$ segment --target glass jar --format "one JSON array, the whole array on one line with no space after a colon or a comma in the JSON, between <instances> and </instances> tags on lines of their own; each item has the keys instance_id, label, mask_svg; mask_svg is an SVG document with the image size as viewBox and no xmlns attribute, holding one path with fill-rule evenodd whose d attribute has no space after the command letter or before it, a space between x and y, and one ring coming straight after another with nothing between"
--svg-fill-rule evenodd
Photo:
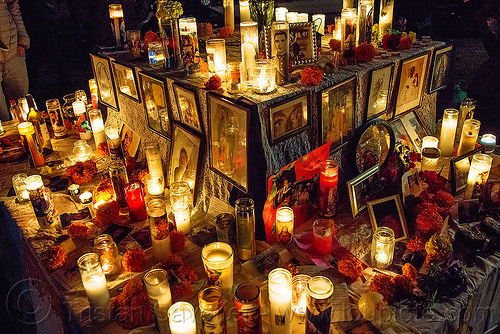
<instances>
[{"instance_id":1,"label":"glass jar","mask_svg":"<svg viewBox=\"0 0 500 334\"><path fill-rule=\"evenodd\" d=\"M427 147L422 150L421 157L421 171L437 171L438 164L440 156L441 156L441 151L437 148L431 147Z\"/></svg>"},{"instance_id":2,"label":"glass jar","mask_svg":"<svg viewBox=\"0 0 500 334\"><path fill-rule=\"evenodd\" d=\"M238 333L246 333L245 319L249 317L253 320L254 325L252 327L255 333L262 333L261 303L260 290L258 286L252 283L246 282L239 285L236 289L234 296L237 313L237 317Z\"/></svg>"},{"instance_id":3,"label":"glass jar","mask_svg":"<svg viewBox=\"0 0 500 334\"><path fill-rule=\"evenodd\" d=\"M274 9L274 0L266 0L258 1L250 0L249 3L250 10L251 20L258 23L259 34L264 31L264 27L271 25L273 19Z\"/></svg>"},{"instance_id":4,"label":"glass jar","mask_svg":"<svg viewBox=\"0 0 500 334\"><path fill-rule=\"evenodd\" d=\"M150 42L148 45L148 53L149 65L154 69L160 69L166 66L166 59L165 54L163 48L163 44L159 42Z\"/></svg>"},{"instance_id":5,"label":"glass jar","mask_svg":"<svg viewBox=\"0 0 500 334\"><path fill-rule=\"evenodd\" d=\"M463 126L459 144L457 152L457 156L463 155L473 150L475 147L479 131L481 123L480 121L473 119L466 119Z\"/></svg>"},{"instance_id":6,"label":"glass jar","mask_svg":"<svg viewBox=\"0 0 500 334\"><path fill-rule=\"evenodd\" d=\"M163 166L162 162L161 155L157 142L147 142L144 146L148 167L148 172L155 178L164 178Z\"/></svg>"},{"instance_id":7,"label":"glass jar","mask_svg":"<svg viewBox=\"0 0 500 334\"><path fill-rule=\"evenodd\" d=\"M389 268L392 263L394 254L395 244L395 235L393 230L387 227L378 227L372 238L371 257L371 262L374 267L381 269L385 269Z\"/></svg>"},{"instance_id":8,"label":"glass jar","mask_svg":"<svg viewBox=\"0 0 500 334\"><path fill-rule=\"evenodd\" d=\"M487 182L491 168L493 157L487 154L473 154L472 160L468 175L466 187L464 197L466 199L471 199L476 191L478 191L477 187Z\"/></svg>"},{"instance_id":9,"label":"glass jar","mask_svg":"<svg viewBox=\"0 0 500 334\"><path fill-rule=\"evenodd\" d=\"M356 45L358 46L363 43L371 43L372 30L374 14L373 15L374 9L373 11L374 5L374 0L358 0L358 11L357 34Z\"/></svg>"},{"instance_id":10,"label":"glass jar","mask_svg":"<svg viewBox=\"0 0 500 334\"><path fill-rule=\"evenodd\" d=\"M337 194L338 178L338 171L339 165L335 161L327 160L322 163L321 168L319 190L319 213L322 217L326 217L331 218L336 214Z\"/></svg>"},{"instance_id":11,"label":"glass jar","mask_svg":"<svg viewBox=\"0 0 500 334\"><path fill-rule=\"evenodd\" d=\"M226 293L230 293L233 286L233 265L234 257L232 248L229 244L222 242L213 242L203 247L201 255L209 285L216 285L221 287Z\"/></svg>"},{"instance_id":12,"label":"glass jar","mask_svg":"<svg viewBox=\"0 0 500 334\"><path fill-rule=\"evenodd\" d=\"M156 177L150 173L149 172L146 176L144 181L145 183L147 194L153 198L163 198L164 194L164 181L163 177Z\"/></svg>"},{"instance_id":13,"label":"glass jar","mask_svg":"<svg viewBox=\"0 0 500 334\"><path fill-rule=\"evenodd\" d=\"M46 101L47 111L49 115L51 122L55 138L58 139L64 138L68 136L66 130L63 113L58 99L50 99Z\"/></svg>"},{"instance_id":14,"label":"glass jar","mask_svg":"<svg viewBox=\"0 0 500 334\"><path fill-rule=\"evenodd\" d=\"M125 187L125 196L131 219L136 222L142 221L147 219L147 215L144 196L144 187L142 183L138 182L129 182Z\"/></svg>"},{"instance_id":15,"label":"glass jar","mask_svg":"<svg viewBox=\"0 0 500 334\"><path fill-rule=\"evenodd\" d=\"M199 75L201 71L200 66L200 59L198 42L196 20L194 17L189 17L185 18L179 18L179 30L181 50L181 55L186 74L188 76L194 76Z\"/></svg>"},{"instance_id":16,"label":"glass jar","mask_svg":"<svg viewBox=\"0 0 500 334\"><path fill-rule=\"evenodd\" d=\"M28 177L26 173L22 173L12 176L12 185L14 189L18 202L25 202L30 200L30 197L25 184L25 179Z\"/></svg>"},{"instance_id":17,"label":"glass jar","mask_svg":"<svg viewBox=\"0 0 500 334\"><path fill-rule=\"evenodd\" d=\"M67 131L71 131L73 127L73 124L76 120L73 107L73 103L77 100L75 94L68 94L63 97L63 99L65 102L62 107L64 118L68 120L69 122L70 123L66 123L66 129Z\"/></svg>"},{"instance_id":18,"label":"glass jar","mask_svg":"<svg viewBox=\"0 0 500 334\"><path fill-rule=\"evenodd\" d=\"M175 68L181 65L181 55L179 39L179 32L178 23L177 19L172 18L169 12L168 6L169 0L158 0L157 3L157 7L156 16L159 22L160 34L166 55L168 68Z\"/></svg>"},{"instance_id":19,"label":"glass jar","mask_svg":"<svg viewBox=\"0 0 500 334\"><path fill-rule=\"evenodd\" d=\"M496 136L492 134L485 134L481 137L480 144L484 146L485 150L485 153L490 154L494 152L496 147Z\"/></svg>"},{"instance_id":20,"label":"glass jar","mask_svg":"<svg viewBox=\"0 0 500 334\"><path fill-rule=\"evenodd\" d=\"M318 255L323 256L330 254L332 252L333 242L333 220L329 219L319 219L313 222L313 230L314 246L315 250Z\"/></svg>"},{"instance_id":21,"label":"glass jar","mask_svg":"<svg viewBox=\"0 0 500 334\"><path fill-rule=\"evenodd\" d=\"M311 278L309 275L299 274L292 277L292 309L296 316L298 317L299 323L304 323L305 319L307 304L307 285Z\"/></svg>"},{"instance_id":22,"label":"glass jar","mask_svg":"<svg viewBox=\"0 0 500 334\"><path fill-rule=\"evenodd\" d=\"M236 216L237 242L239 259L244 261L250 259L254 256L256 251L255 228L254 201L249 198L242 198L237 200L235 204Z\"/></svg>"},{"instance_id":23,"label":"glass jar","mask_svg":"<svg viewBox=\"0 0 500 334\"><path fill-rule=\"evenodd\" d=\"M276 228L277 240L284 245L287 246L291 245L293 242L294 220L294 214L293 209L289 207L284 206L279 208L276 212Z\"/></svg>"},{"instance_id":24,"label":"glass jar","mask_svg":"<svg viewBox=\"0 0 500 334\"><path fill-rule=\"evenodd\" d=\"M217 286L210 286L199 292L198 296L201 319L202 333L227 333L226 324L226 320L224 310L224 295L222 289Z\"/></svg>"},{"instance_id":25,"label":"glass jar","mask_svg":"<svg viewBox=\"0 0 500 334\"><path fill-rule=\"evenodd\" d=\"M306 321L306 334L319 333L329 333L332 309L333 293L333 283L327 277L321 276L315 276L310 279L307 285L307 298ZM311 328L315 328L316 330L312 332Z\"/></svg>"},{"instance_id":26,"label":"glass jar","mask_svg":"<svg viewBox=\"0 0 500 334\"><path fill-rule=\"evenodd\" d=\"M177 205L184 206L186 203L191 209L193 202L193 198L189 184L185 181L179 181L173 182L170 186L170 203L172 208Z\"/></svg>"},{"instance_id":27,"label":"glass jar","mask_svg":"<svg viewBox=\"0 0 500 334\"><path fill-rule=\"evenodd\" d=\"M442 156L448 157L452 155L454 148L455 136L457 128L458 118L459 114L458 110L454 109L445 109L443 116L442 124L441 128L439 144L439 148Z\"/></svg>"},{"instance_id":28,"label":"glass jar","mask_svg":"<svg viewBox=\"0 0 500 334\"><path fill-rule=\"evenodd\" d=\"M54 206L50 190L44 187L44 184L41 175L33 175L26 178L25 181L26 188L29 193L30 200L39 224L41 229L48 228L54 221Z\"/></svg>"},{"instance_id":29,"label":"glass jar","mask_svg":"<svg viewBox=\"0 0 500 334\"><path fill-rule=\"evenodd\" d=\"M119 253L118 248L116 244L111 236L107 234L103 234L98 236L94 240L94 252L98 255L104 274L111 276L118 274L122 271L122 267L121 260Z\"/></svg>"},{"instance_id":30,"label":"glass jar","mask_svg":"<svg viewBox=\"0 0 500 334\"><path fill-rule=\"evenodd\" d=\"M270 307L271 332L276 333L292 333L292 314L291 310L292 296L292 276L289 270L281 268L276 268L269 273L268 278L268 283Z\"/></svg>"},{"instance_id":31,"label":"glass jar","mask_svg":"<svg viewBox=\"0 0 500 334\"><path fill-rule=\"evenodd\" d=\"M78 90L76 91L75 92L75 97L77 101L81 101L82 102L86 105L88 104L87 96L85 91L83 90Z\"/></svg>"},{"instance_id":32,"label":"glass jar","mask_svg":"<svg viewBox=\"0 0 500 334\"><path fill-rule=\"evenodd\" d=\"M114 160L120 160L124 159L124 156L121 144L120 130L118 127L114 126L106 126L105 129L105 133L108 147L110 155L113 161Z\"/></svg>"},{"instance_id":33,"label":"glass jar","mask_svg":"<svg viewBox=\"0 0 500 334\"><path fill-rule=\"evenodd\" d=\"M476 100L472 98L465 98L460 104L458 120L456 133L455 138L455 142L459 142L461 135L462 130L465 120L469 118L473 118L475 110L476 104Z\"/></svg>"},{"instance_id":34,"label":"glass jar","mask_svg":"<svg viewBox=\"0 0 500 334\"><path fill-rule=\"evenodd\" d=\"M125 186L128 182L128 177L126 168L125 164L121 161L113 161L109 166L109 170L110 176L115 194L116 201L119 205L121 213L126 213L127 209L127 203L125 195Z\"/></svg>"},{"instance_id":35,"label":"glass jar","mask_svg":"<svg viewBox=\"0 0 500 334\"><path fill-rule=\"evenodd\" d=\"M263 59L261 60L257 60L255 61L252 73L253 83L253 92L261 94L266 94L274 92L276 89L276 66L273 60Z\"/></svg>"},{"instance_id":36,"label":"glass jar","mask_svg":"<svg viewBox=\"0 0 500 334\"><path fill-rule=\"evenodd\" d=\"M161 262L170 254L170 233L173 228L171 228L167 217L166 202L162 199L153 199L147 203L147 211L152 243L152 252L155 260Z\"/></svg>"},{"instance_id":37,"label":"glass jar","mask_svg":"<svg viewBox=\"0 0 500 334\"><path fill-rule=\"evenodd\" d=\"M233 215L228 213L221 213L215 217L215 221L217 240L220 242L224 242L232 245L236 245L236 234L235 219Z\"/></svg>"},{"instance_id":38,"label":"glass jar","mask_svg":"<svg viewBox=\"0 0 500 334\"><path fill-rule=\"evenodd\" d=\"M91 315L94 320L100 320L107 319L107 311L110 298L105 276L100 264L98 255L94 253L87 253L79 258L77 262L81 276L81 279L89 301L90 307Z\"/></svg>"},{"instance_id":39,"label":"glass jar","mask_svg":"<svg viewBox=\"0 0 500 334\"><path fill-rule=\"evenodd\" d=\"M104 129L104 123L101 111L98 109L94 109L88 112L88 113L91 124L93 134L96 147L96 148L102 143L106 143L106 135Z\"/></svg>"},{"instance_id":40,"label":"glass jar","mask_svg":"<svg viewBox=\"0 0 500 334\"><path fill-rule=\"evenodd\" d=\"M219 39L211 39L206 42L207 59L209 75L217 74L224 81L225 77L226 61L226 50L225 39L221 38Z\"/></svg>"},{"instance_id":41,"label":"glass jar","mask_svg":"<svg viewBox=\"0 0 500 334\"><path fill-rule=\"evenodd\" d=\"M92 154L92 149L90 145L84 140L80 139L82 140L78 140L74 143L73 152L73 156L75 161L85 162L85 161L89 160Z\"/></svg>"},{"instance_id":42,"label":"glass jar","mask_svg":"<svg viewBox=\"0 0 500 334\"><path fill-rule=\"evenodd\" d=\"M226 89L229 93L236 94L240 93L244 91L246 87L246 71L241 62L228 62L226 68L226 72L225 76L226 80Z\"/></svg>"},{"instance_id":43,"label":"glass jar","mask_svg":"<svg viewBox=\"0 0 500 334\"><path fill-rule=\"evenodd\" d=\"M392 33L393 12L394 8L394 0L381 0L380 4L379 21L379 41L380 43L385 35L391 35Z\"/></svg>"},{"instance_id":44,"label":"glass jar","mask_svg":"<svg viewBox=\"0 0 500 334\"><path fill-rule=\"evenodd\" d=\"M349 64L354 63L355 58L356 38L357 8L344 8L341 13L342 24L341 39L341 49L344 53L344 56Z\"/></svg>"},{"instance_id":45,"label":"glass jar","mask_svg":"<svg viewBox=\"0 0 500 334\"><path fill-rule=\"evenodd\" d=\"M169 308L168 315L171 334L196 334L196 319L193 306L187 302L177 302Z\"/></svg>"},{"instance_id":46,"label":"glass jar","mask_svg":"<svg viewBox=\"0 0 500 334\"><path fill-rule=\"evenodd\" d=\"M160 309L167 310L172 304L172 300L171 293L168 280L168 275L166 271L162 269L152 269L145 274L143 280L145 284L149 299L152 305L154 306L157 304Z\"/></svg>"}]
</instances>

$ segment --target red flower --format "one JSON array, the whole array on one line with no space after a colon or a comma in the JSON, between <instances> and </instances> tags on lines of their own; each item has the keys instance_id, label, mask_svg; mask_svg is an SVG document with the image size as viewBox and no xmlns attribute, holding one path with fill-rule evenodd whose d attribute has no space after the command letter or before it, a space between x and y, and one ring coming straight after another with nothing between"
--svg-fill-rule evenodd
<instances>
[{"instance_id":1,"label":"red flower","mask_svg":"<svg viewBox=\"0 0 500 334\"><path fill-rule=\"evenodd\" d=\"M361 275L363 271L363 268L361 262L357 259L353 257L352 258L342 259L338 262L338 269L341 274L345 277L349 279L353 282L357 280Z\"/></svg>"},{"instance_id":2,"label":"red flower","mask_svg":"<svg viewBox=\"0 0 500 334\"><path fill-rule=\"evenodd\" d=\"M406 263L402 268L403 275L405 276L413 282L414 282L418 279L417 278L418 273L416 268L410 263Z\"/></svg>"},{"instance_id":3,"label":"red flower","mask_svg":"<svg viewBox=\"0 0 500 334\"><path fill-rule=\"evenodd\" d=\"M313 86L318 85L321 81L324 75L323 70L322 70L318 67L314 65L309 65L302 70L301 75L301 81L304 86Z\"/></svg>"},{"instance_id":4,"label":"red flower","mask_svg":"<svg viewBox=\"0 0 500 334\"><path fill-rule=\"evenodd\" d=\"M233 28L229 27L230 26L226 26L222 28L219 34L221 38L226 38L230 37L233 33L234 32Z\"/></svg>"},{"instance_id":5,"label":"red flower","mask_svg":"<svg viewBox=\"0 0 500 334\"><path fill-rule=\"evenodd\" d=\"M391 35L385 35L383 38L382 45L383 43L383 48L386 50L395 50L398 48L400 40L400 36L398 35L393 34Z\"/></svg>"},{"instance_id":6,"label":"red flower","mask_svg":"<svg viewBox=\"0 0 500 334\"><path fill-rule=\"evenodd\" d=\"M391 303L394 299L396 290L395 286L390 276L382 274L377 274L372 280L370 284L370 291L378 292L382 295L387 303Z\"/></svg>"},{"instance_id":7,"label":"red flower","mask_svg":"<svg viewBox=\"0 0 500 334\"><path fill-rule=\"evenodd\" d=\"M413 252L416 252L425 250L425 241L420 238L412 238L408 243L407 245L407 249Z\"/></svg>"},{"instance_id":8,"label":"red flower","mask_svg":"<svg viewBox=\"0 0 500 334\"><path fill-rule=\"evenodd\" d=\"M441 229L443 223L443 219L441 215L437 212L433 210L427 209L420 213L417 217L416 222L417 227L421 232L426 239Z\"/></svg>"},{"instance_id":9,"label":"red flower","mask_svg":"<svg viewBox=\"0 0 500 334\"><path fill-rule=\"evenodd\" d=\"M329 42L329 47L330 45L331 50L336 51L341 51L341 41L335 39L331 39Z\"/></svg>"},{"instance_id":10,"label":"red flower","mask_svg":"<svg viewBox=\"0 0 500 334\"><path fill-rule=\"evenodd\" d=\"M214 75L210 77L208 81L205 83L205 87L210 90L215 90L219 89L222 85L222 81L220 77L216 74L214 74Z\"/></svg>"},{"instance_id":11,"label":"red flower","mask_svg":"<svg viewBox=\"0 0 500 334\"><path fill-rule=\"evenodd\" d=\"M183 232L173 231L170 235L170 246L172 251L174 252L178 251L182 251L185 247L186 238Z\"/></svg>"},{"instance_id":12,"label":"red flower","mask_svg":"<svg viewBox=\"0 0 500 334\"><path fill-rule=\"evenodd\" d=\"M88 229L89 229L87 225L85 223L79 222L74 222L69 226L67 230L69 235L72 237L83 237L87 236Z\"/></svg>"},{"instance_id":13,"label":"red flower","mask_svg":"<svg viewBox=\"0 0 500 334\"><path fill-rule=\"evenodd\" d=\"M66 171L66 175L73 183L80 184L88 183L97 172L97 168L96 164L93 160L89 160L84 162L78 162L73 166L69 167Z\"/></svg>"},{"instance_id":14,"label":"red flower","mask_svg":"<svg viewBox=\"0 0 500 334\"><path fill-rule=\"evenodd\" d=\"M404 50L411 49L413 46L413 38L410 36L405 36L401 38L399 42L398 47L400 50Z\"/></svg>"},{"instance_id":15,"label":"red flower","mask_svg":"<svg viewBox=\"0 0 500 334\"><path fill-rule=\"evenodd\" d=\"M106 227L113 223L117 222L120 218L119 210L120 210L119 206L117 202L113 200L114 201L107 202L100 205L98 207L96 210L96 224L100 227Z\"/></svg>"},{"instance_id":16,"label":"red flower","mask_svg":"<svg viewBox=\"0 0 500 334\"><path fill-rule=\"evenodd\" d=\"M368 62L374 59L375 55L375 50L374 46L370 43L361 43L355 50L355 57L357 62Z\"/></svg>"},{"instance_id":17,"label":"red flower","mask_svg":"<svg viewBox=\"0 0 500 334\"><path fill-rule=\"evenodd\" d=\"M131 279L123 286L123 292L116 297L112 303L111 307L115 321L123 328L130 329L147 325L153 321L153 313L147 293L145 292L141 281L136 279Z\"/></svg>"},{"instance_id":18,"label":"red flower","mask_svg":"<svg viewBox=\"0 0 500 334\"><path fill-rule=\"evenodd\" d=\"M124 254L122 262L123 266L126 271L133 272L142 272L146 267L146 256L143 249L139 248L129 250Z\"/></svg>"}]
</instances>

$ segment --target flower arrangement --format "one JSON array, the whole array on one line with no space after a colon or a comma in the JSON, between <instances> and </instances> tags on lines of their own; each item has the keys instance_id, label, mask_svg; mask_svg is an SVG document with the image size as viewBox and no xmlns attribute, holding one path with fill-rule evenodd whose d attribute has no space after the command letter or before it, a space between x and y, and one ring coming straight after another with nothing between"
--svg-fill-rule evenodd
<instances>
[{"instance_id":1,"label":"flower arrangement","mask_svg":"<svg viewBox=\"0 0 500 334\"><path fill-rule=\"evenodd\" d=\"M170 243L171 251L175 252L180 251L181 251L185 248L185 244L186 240L184 233L180 231L172 231L170 235Z\"/></svg>"},{"instance_id":2,"label":"flower arrangement","mask_svg":"<svg viewBox=\"0 0 500 334\"><path fill-rule=\"evenodd\" d=\"M398 49L401 50L407 50L412 48L413 46L413 38L410 36L406 35L406 33L403 33L403 35L400 40L398 45Z\"/></svg>"},{"instance_id":3,"label":"flower arrangement","mask_svg":"<svg viewBox=\"0 0 500 334\"><path fill-rule=\"evenodd\" d=\"M146 268L146 256L144 250L141 248L136 248L127 251L123 257L122 263L125 271L132 272L143 272Z\"/></svg>"},{"instance_id":4,"label":"flower arrangement","mask_svg":"<svg viewBox=\"0 0 500 334\"><path fill-rule=\"evenodd\" d=\"M67 254L63 247L59 245L54 245L49 248L49 249L47 253L48 256L47 261L47 265L50 270L56 270L62 267L64 264L67 258Z\"/></svg>"},{"instance_id":5,"label":"flower arrangement","mask_svg":"<svg viewBox=\"0 0 500 334\"><path fill-rule=\"evenodd\" d=\"M390 304L394 301L395 297L395 287L390 276L383 274L378 274L373 277L369 287L370 291L376 292L381 294L386 302Z\"/></svg>"},{"instance_id":6,"label":"flower arrangement","mask_svg":"<svg viewBox=\"0 0 500 334\"><path fill-rule=\"evenodd\" d=\"M191 284L199 279L193 267L185 266L180 256L175 255L171 255L165 259L166 260L162 263L162 267L169 272L169 279L170 287L172 292L177 298L181 298L191 293Z\"/></svg>"},{"instance_id":7,"label":"flower arrangement","mask_svg":"<svg viewBox=\"0 0 500 334\"><path fill-rule=\"evenodd\" d=\"M425 242L422 238L418 237L413 237L415 238L410 239L406 246L408 250L409 250L412 252L417 252L424 251L425 249Z\"/></svg>"},{"instance_id":8,"label":"flower arrangement","mask_svg":"<svg viewBox=\"0 0 500 334\"><path fill-rule=\"evenodd\" d=\"M81 222L74 222L69 226L67 230L68 234L72 237L86 237L88 232L89 228L85 223Z\"/></svg>"},{"instance_id":9,"label":"flower arrangement","mask_svg":"<svg viewBox=\"0 0 500 334\"><path fill-rule=\"evenodd\" d=\"M355 52L355 58L357 62L368 62L374 59L376 53L375 50L374 46L370 43L363 43L356 47Z\"/></svg>"},{"instance_id":10,"label":"flower arrangement","mask_svg":"<svg viewBox=\"0 0 500 334\"><path fill-rule=\"evenodd\" d=\"M234 32L233 28L229 27L230 26L226 26L222 28L219 33L220 37L225 38L227 38L231 36Z\"/></svg>"},{"instance_id":11,"label":"flower arrangement","mask_svg":"<svg viewBox=\"0 0 500 334\"><path fill-rule=\"evenodd\" d=\"M106 227L115 222L119 220L120 217L119 212L120 209L118 203L113 200L108 202L103 203L97 207L96 212L96 219L95 224L101 227Z\"/></svg>"},{"instance_id":12,"label":"flower arrangement","mask_svg":"<svg viewBox=\"0 0 500 334\"><path fill-rule=\"evenodd\" d=\"M124 286L122 291L113 301L111 305L113 316L121 327L127 329L132 329L140 326L144 326L152 322L154 319L153 313L147 293L144 291L143 284L139 279L130 279Z\"/></svg>"},{"instance_id":13,"label":"flower arrangement","mask_svg":"<svg viewBox=\"0 0 500 334\"><path fill-rule=\"evenodd\" d=\"M309 65L302 70L301 75L301 81L304 86L313 86L318 85L321 81L324 75L324 72L318 67L314 65Z\"/></svg>"},{"instance_id":14,"label":"flower arrangement","mask_svg":"<svg viewBox=\"0 0 500 334\"><path fill-rule=\"evenodd\" d=\"M205 81L205 87L210 90L215 90L219 89L222 85L222 81L220 77L216 74L212 75L206 83Z\"/></svg>"},{"instance_id":15,"label":"flower arrangement","mask_svg":"<svg viewBox=\"0 0 500 334\"><path fill-rule=\"evenodd\" d=\"M109 150L108 146L106 142L103 142L96 146L96 151L99 157L100 156L105 156L109 155Z\"/></svg>"},{"instance_id":16,"label":"flower arrangement","mask_svg":"<svg viewBox=\"0 0 500 334\"><path fill-rule=\"evenodd\" d=\"M90 160L83 162L78 162L73 166L69 167L66 171L66 175L73 183L80 184L88 183L97 172L97 167L95 161Z\"/></svg>"},{"instance_id":17,"label":"flower arrangement","mask_svg":"<svg viewBox=\"0 0 500 334\"><path fill-rule=\"evenodd\" d=\"M350 258L342 259L338 262L338 269L341 274L348 280L353 282L357 280L361 275L363 271L363 268L361 263L357 258L353 257Z\"/></svg>"}]
</instances>

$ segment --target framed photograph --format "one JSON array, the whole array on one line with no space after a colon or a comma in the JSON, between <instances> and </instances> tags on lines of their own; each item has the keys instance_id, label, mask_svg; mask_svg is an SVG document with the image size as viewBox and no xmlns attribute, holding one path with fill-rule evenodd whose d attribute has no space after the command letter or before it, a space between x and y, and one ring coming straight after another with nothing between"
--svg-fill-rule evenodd
<instances>
[{"instance_id":1,"label":"framed photograph","mask_svg":"<svg viewBox=\"0 0 500 334\"><path fill-rule=\"evenodd\" d=\"M355 126L354 122L355 108L355 101L356 81L354 77L322 91L321 94L321 116L320 120L321 138L320 146L328 142L340 140L354 130Z\"/></svg>"},{"instance_id":2,"label":"framed photograph","mask_svg":"<svg viewBox=\"0 0 500 334\"><path fill-rule=\"evenodd\" d=\"M149 128L160 135L167 138L172 138L172 131L171 116L169 112L166 95L165 84L164 82L141 72L139 72L139 85L142 97L143 104Z\"/></svg>"},{"instance_id":3,"label":"framed photograph","mask_svg":"<svg viewBox=\"0 0 500 334\"><path fill-rule=\"evenodd\" d=\"M374 181L377 176L379 169L379 165L377 164L353 179L347 182L353 218L355 217L366 208L366 204L370 198L370 194L374 189Z\"/></svg>"},{"instance_id":4,"label":"framed photograph","mask_svg":"<svg viewBox=\"0 0 500 334\"><path fill-rule=\"evenodd\" d=\"M420 106L424 86L426 82L425 78L428 65L429 53L409 59L403 61L400 73L398 92L395 113L395 117L409 110Z\"/></svg>"},{"instance_id":5,"label":"framed photograph","mask_svg":"<svg viewBox=\"0 0 500 334\"><path fill-rule=\"evenodd\" d=\"M127 125L123 124L121 131L121 143L123 151L126 155L133 157L135 157L141 140L141 137L133 130Z\"/></svg>"},{"instance_id":6,"label":"framed photograph","mask_svg":"<svg viewBox=\"0 0 500 334\"><path fill-rule=\"evenodd\" d=\"M269 113L270 124L269 124L271 144L275 144L278 142L288 138L306 129L309 125L308 106L308 93L306 92L290 100L271 106Z\"/></svg>"},{"instance_id":7,"label":"framed photograph","mask_svg":"<svg viewBox=\"0 0 500 334\"><path fill-rule=\"evenodd\" d=\"M226 179L242 191L248 192L248 146L249 110L241 106L235 104L223 98L210 94L208 97L208 119L209 163L210 169L214 171Z\"/></svg>"},{"instance_id":8,"label":"framed photograph","mask_svg":"<svg viewBox=\"0 0 500 334\"><path fill-rule=\"evenodd\" d=\"M368 202L367 205L371 223L374 232L378 229L376 228L383 226L391 228L394 231L396 242L406 239L408 235L402 204L399 195L394 195L388 197Z\"/></svg>"},{"instance_id":9,"label":"framed photograph","mask_svg":"<svg viewBox=\"0 0 500 334\"><path fill-rule=\"evenodd\" d=\"M411 195L418 197L423 190L423 183L420 179L418 169L414 168L404 173L401 179L402 193L403 203L405 203L407 197Z\"/></svg>"},{"instance_id":10,"label":"framed photograph","mask_svg":"<svg viewBox=\"0 0 500 334\"><path fill-rule=\"evenodd\" d=\"M450 158L450 173L451 181L452 195L455 196L465 190L467 184L467 180L471 162L472 160L472 156L477 153L482 153L485 148L481 146L461 156L455 157Z\"/></svg>"},{"instance_id":11,"label":"framed photograph","mask_svg":"<svg viewBox=\"0 0 500 334\"><path fill-rule=\"evenodd\" d=\"M111 63L117 89L119 93L128 97L136 101L136 102L140 102L139 93L135 71L131 68L112 61Z\"/></svg>"},{"instance_id":12,"label":"framed photograph","mask_svg":"<svg viewBox=\"0 0 500 334\"><path fill-rule=\"evenodd\" d=\"M179 181L186 181L194 192L195 183L196 183L201 144L201 139L182 127L174 123L173 136L170 152L169 177L168 175L169 184Z\"/></svg>"},{"instance_id":13,"label":"framed photograph","mask_svg":"<svg viewBox=\"0 0 500 334\"><path fill-rule=\"evenodd\" d=\"M94 76L96 80L98 88L99 102L108 107L114 110L118 110L117 98L116 97L115 87L113 83L111 68L111 63L109 59L90 54Z\"/></svg>"},{"instance_id":14,"label":"framed photograph","mask_svg":"<svg viewBox=\"0 0 500 334\"><path fill-rule=\"evenodd\" d=\"M392 83L392 78L394 70L394 63L385 67L371 71L370 86L367 109L365 120L384 114L388 111L389 101Z\"/></svg>"},{"instance_id":15,"label":"framed photograph","mask_svg":"<svg viewBox=\"0 0 500 334\"><path fill-rule=\"evenodd\" d=\"M390 123L392 129L394 133L395 141L396 143L400 143L404 146L408 147L409 150L415 150L415 148L406 129L405 128L402 121L399 119L397 119Z\"/></svg>"},{"instance_id":16,"label":"framed photograph","mask_svg":"<svg viewBox=\"0 0 500 334\"><path fill-rule=\"evenodd\" d=\"M446 88L449 82L450 72L452 60L453 46L449 45L437 50L434 52L430 83L429 84L429 94Z\"/></svg>"},{"instance_id":17,"label":"framed photograph","mask_svg":"<svg viewBox=\"0 0 500 334\"><path fill-rule=\"evenodd\" d=\"M422 145L422 139L428 135L418 116L415 112L411 112L404 115L400 119L416 151L420 153Z\"/></svg>"},{"instance_id":18,"label":"framed photograph","mask_svg":"<svg viewBox=\"0 0 500 334\"><path fill-rule=\"evenodd\" d=\"M314 29L314 23L310 22L297 22L293 23L289 23L289 55L292 65L300 65L312 63L315 63L317 59L316 36ZM280 48L274 45L282 40L272 35L272 29L267 26L265 34L266 54L268 58L273 57L277 51L272 51Z\"/></svg>"},{"instance_id":19,"label":"framed photograph","mask_svg":"<svg viewBox=\"0 0 500 334\"><path fill-rule=\"evenodd\" d=\"M174 83L173 88L175 95L178 109L182 123L201 134L202 130L201 123L199 115L199 105L196 98L195 92L194 92L179 85Z\"/></svg>"}]
</instances>

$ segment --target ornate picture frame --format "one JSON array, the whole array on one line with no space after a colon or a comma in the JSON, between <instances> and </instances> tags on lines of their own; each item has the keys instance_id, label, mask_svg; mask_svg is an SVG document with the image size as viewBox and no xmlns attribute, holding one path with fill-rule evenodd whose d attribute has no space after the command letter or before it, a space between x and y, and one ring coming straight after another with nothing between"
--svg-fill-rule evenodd
<instances>
[{"instance_id":1,"label":"ornate picture frame","mask_svg":"<svg viewBox=\"0 0 500 334\"><path fill-rule=\"evenodd\" d=\"M97 83L98 91L99 102L105 106L114 110L119 111L117 98L115 88L113 76L111 68L111 63L112 59L105 58L92 54L90 54L93 72Z\"/></svg>"},{"instance_id":2,"label":"ornate picture frame","mask_svg":"<svg viewBox=\"0 0 500 334\"><path fill-rule=\"evenodd\" d=\"M301 65L313 63L317 62L316 34L314 30L314 22L295 22L293 23L289 23L289 55L292 65ZM271 34L271 28L266 26L265 32L266 58L272 57L271 52L271 45L272 41Z\"/></svg>"},{"instance_id":3,"label":"ornate picture frame","mask_svg":"<svg viewBox=\"0 0 500 334\"><path fill-rule=\"evenodd\" d=\"M364 119L365 121L387 113L390 105L391 94L393 77L395 65L394 64L390 64L381 68L375 69L371 72L370 77L369 93L367 101L366 112ZM384 100L384 97L382 91L386 92Z\"/></svg>"},{"instance_id":4,"label":"ornate picture frame","mask_svg":"<svg viewBox=\"0 0 500 334\"><path fill-rule=\"evenodd\" d=\"M358 214L366 209L366 204L368 201L370 190L374 185L373 179L375 178L379 170L379 165L374 165L369 169L364 172L353 179L348 181L347 184L350 200L352 215L354 219Z\"/></svg>"}]
</instances>

